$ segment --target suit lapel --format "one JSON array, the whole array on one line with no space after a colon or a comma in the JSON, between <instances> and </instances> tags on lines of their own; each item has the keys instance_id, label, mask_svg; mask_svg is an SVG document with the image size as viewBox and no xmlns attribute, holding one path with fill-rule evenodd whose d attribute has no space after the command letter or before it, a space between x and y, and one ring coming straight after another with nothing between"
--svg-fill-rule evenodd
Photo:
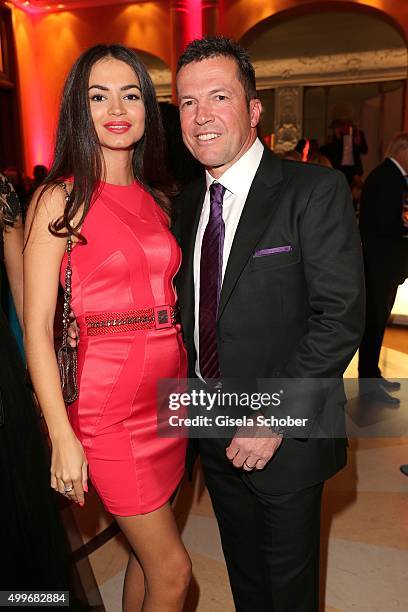
<instances>
[{"instance_id":1,"label":"suit lapel","mask_svg":"<svg viewBox=\"0 0 408 612\"><path fill-rule=\"evenodd\" d=\"M265 149L261 162L250 189L234 238L226 269L221 293L218 317L222 315L224 309L239 277L248 260L252 255L255 247L267 227L279 201L279 197L284 184L282 172L282 163L278 158Z\"/></svg>"},{"instance_id":2,"label":"suit lapel","mask_svg":"<svg viewBox=\"0 0 408 612\"><path fill-rule=\"evenodd\" d=\"M194 329L194 272L193 268L195 240L205 194L206 187L205 178L198 181L186 190L183 200L184 205L180 213L182 215L181 220L182 233L181 242L183 261L179 279L177 284L179 289L179 297L182 313L183 325L186 334L192 334Z\"/></svg>"}]
</instances>

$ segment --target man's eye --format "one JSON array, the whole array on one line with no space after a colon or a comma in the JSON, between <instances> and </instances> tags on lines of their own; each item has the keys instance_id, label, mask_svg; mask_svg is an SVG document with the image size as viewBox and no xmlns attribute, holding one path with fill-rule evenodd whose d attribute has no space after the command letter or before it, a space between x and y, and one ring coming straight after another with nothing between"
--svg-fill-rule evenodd
<instances>
[{"instance_id":1,"label":"man's eye","mask_svg":"<svg viewBox=\"0 0 408 612\"><path fill-rule=\"evenodd\" d=\"M220 94L219 93L216 97L216 99L218 99L220 101L226 100L227 98L227 96Z\"/></svg>"},{"instance_id":2,"label":"man's eye","mask_svg":"<svg viewBox=\"0 0 408 612\"><path fill-rule=\"evenodd\" d=\"M96 102L100 102L106 99L102 94L96 94L92 96L91 96L90 100Z\"/></svg>"},{"instance_id":3,"label":"man's eye","mask_svg":"<svg viewBox=\"0 0 408 612\"><path fill-rule=\"evenodd\" d=\"M182 103L182 108L186 107L187 106L192 106L193 104L193 100L187 100Z\"/></svg>"}]
</instances>

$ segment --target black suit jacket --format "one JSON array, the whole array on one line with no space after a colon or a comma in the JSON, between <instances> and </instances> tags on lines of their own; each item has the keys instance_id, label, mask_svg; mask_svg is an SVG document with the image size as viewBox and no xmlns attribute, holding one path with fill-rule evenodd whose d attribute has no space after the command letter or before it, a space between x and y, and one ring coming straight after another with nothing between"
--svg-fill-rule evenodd
<instances>
[{"instance_id":1,"label":"black suit jacket","mask_svg":"<svg viewBox=\"0 0 408 612\"><path fill-rule=\"evenodd\" d=\"M403 238L404 230L402 219L402 206L404 193L408 188L404 177L393 161L387 158L370 173L365 182L361 199L359 224L366 259L375 262L379 274L393 275L397 284L402 283L408 276L408 238Z\"/></svg>"},{"instance_id":2,"label":"black suit jacket","mask_svg":"<svg viewBox=\"0 0 408 612\"><path fill-rule=\"evenodd\" d=\"M321 153L329 159L334 169L340 168L343 155L343 138L335 138L331 143L324 145L320 148ZM368 149L364 133L360 130L360 144L355 144L353 139L353 153L355 173L360 177L363 173L363 166L361 158L361 154L367 154Z\"/></svg>"},{"instance_id":3,"label":"black suit jacket","mask_svg":"<svg viewBox=\"0 0 408 612\"><path fill-rule=\"evenodd\" d=\"M362 261L359 237L347 183L341 173L322 167L279 159L266 148L252 184L236 232L223 281L217 325L217 340L221 376L229 378L252 377L324 378L341 376L359 344L364 320ZM295 490L320 482L342 467L346 460L345 439L316 439L312 436L307 439L285 439L278 452L264 470L247 475L256 486L269 492ZM193 256L196 233L205 194L205 180L200 180L184 191L177 201L178 215L174 230L182 249L183 259L177 282L184 338L188 350L190 376L194 376L196 357L193 338L194 316ZM303 409L313 419L321 408L312 398L303 397ZM292 250L255 258L254 251L289 245Z\"/></svg>"}]
</instances>

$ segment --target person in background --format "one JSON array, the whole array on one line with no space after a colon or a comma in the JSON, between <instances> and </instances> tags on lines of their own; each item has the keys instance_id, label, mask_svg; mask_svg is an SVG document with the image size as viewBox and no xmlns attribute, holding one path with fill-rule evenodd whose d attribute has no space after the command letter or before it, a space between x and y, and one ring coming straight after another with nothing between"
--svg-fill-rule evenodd
<instances>
[{"instance_id":1,"label":"person in background","mask_svg":"<svg viewBox=\"0 0 408 612\"><path fill-rule=\"evenodd\" d=\"M394 303L398 287L408 277L408 247L407 228L403 220L403 207L407 200L408 150L408 131L395 135L390 144L384 161L371 172L365 182L362 192L360 207L359 225L362 240L365 270L366 298L366 321L364 334L360 345L358 366L362 392L369 392L372 399L392 405L398 405L400 400L387 392L399 390L400 383L386 380L382 375L379 366L379 357L386 325Z\"/></svg>"},{"instance_id":2,"label":"person in background","mask_svg":"<svg viewBox=\"0 0 408 612\"><path fill-rule=\"evenodd\" d=\"M37 188L42 184L46 177L48 173L46 166L42 165L35 165L33 169L33 178L29 180L29 185L27 191L26 199L25 204L26 204L25 208L26 208ZM25 215L25 211L23 211L24 217Z\"/></svg>"},{"instance_id":3,"label":"person in background","mask_svg":"<svg viewBox=\"0 0 408 612\"><path fill-rule=\"evenodd\" d=\"M309 156L307 162L309 163L318 165L323 166L328 168L332 168L332 165L329 159L318 151Z\"/></svg>"},{"instance_id":4,"label":"person in background","mask_svg":"<svg viewBox=\"0 0 408 612\"><path fill-rule=\"evenodd\" d=\"M31 393L25 384L25 371L15 340L10 331L8 321L0 307L0 489L1 493L0 514L1 567L0 584L2 589L47 590L68 589L69 575L65 538L52 492L49 487L49 468L46 443L40 427L40 420ZM20 204L15 191L4 175L0 174L0 260L4 264L20 323L23 323L23 232Z\"/></svg>"},{"instance_id":5,"label":"person in background","mask_svg":"<svg viewBox=\"0 0 408 612\"><path fill-rule=\"evenodd\" d=\"M356 214L357 218L359 217L360 205L362 193L364 182L361 177L355 176L350 186L353 204Z\"/></svg>"},{"instance_id":6,"label":"person in background","mask_svg":"<svg viewBox=\"0 0 408 612\"><path fill-rule=\"evenodd\" d=\"M20 326L23 327L23 260L22 256L23 244L23 236L24 232L21 211L20 201L12 185L4 175L0 173L0 206L1 238L4 250L4 262L8 284L10 289Z\"/></svg>"},{"instance_id":7,"label":"person in background","mask_svg":"<svg viewBox=\"0 0 408 612\"><path fill-rule=\"evenodd\" d=\"M297 143L294 149L299 155L300 157L300 161L306 162L308 158L310 146L310 140L307 138L301 138Z\"/></svg>"},{"instance_id":8,"label":"person in background","mask_svg":"<svg viewBox=\"0 0 408 612\"><path fill-rule=\"evenodd\" d=\"M345 176L350 185L355 177L359 177L363 175L363 168L361 156L367 153L368 149L365 137L363 131L354 126L350 120L342 121L335 120L332 124L333 132L332 142L321 147L320 152L327 157L331 163L333 168L340 170Z\"/></svg>"},{"instance_id":9,"label":"person in background","mask_svg":"<svg viewBox=\"0 0 408 612\"><path fill-rule=\"evenodd\" d=\"M302 157L301 155L298 151L294 149L295 150L285 151L278 154L276 155L282 159L285 159L292 160L300 162L302 161Z\"/></svg>"},{"instance_id":10,"label":"person in background","mask_svg":"<svg viewBox=\"0 0 408 612\"><path fill-rule=\"evenodd\" d=\"M47 167L43 165L35 165L33 169L33 187L36 188L43 183L48 173Z\"/></svg>"},{"instance_id":11,"label":"person in background","mask_svg":"<svg viewBox=\"0 0 408 612\"><path fill-rule=\"evenodd\" d=\"M25 177L20 169L15 166L9 166L4 168L2 172L3 175L13 187L13 188L17 195L20 203L20 206L24 208L24 204L26 200L27 195L27 191Z\"/></svg>"},{"instance_id":12,"label":"person in background","mask_svg":"<svg viewBox=\"0 0 408 612\"><path fill-rule=\"evenodd\" d=\"M304 138L299 140L293 152L299 153L299 157L293 157L293 159L299 159L297 160L324 166L330 168L332 167L332 165L326 156L323 155L320 151L317 139L306 139Z\"/></svg>"}]
</instances>

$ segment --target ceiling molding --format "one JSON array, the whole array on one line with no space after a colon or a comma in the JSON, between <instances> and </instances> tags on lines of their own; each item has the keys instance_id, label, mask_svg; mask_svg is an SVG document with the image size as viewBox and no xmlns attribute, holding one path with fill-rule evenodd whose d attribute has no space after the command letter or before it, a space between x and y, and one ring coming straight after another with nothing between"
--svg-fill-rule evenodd
<instances>
[{"instance_id":1,"label":"ceiling molding","mask_svg":"<svg viewBox=\"0 0 408 612\"><path fill-rule=\"evenodd\" d=\"M404 47L399 48L385 49L355 53L342 53L330 55L319 55L271 60L254 61L257 80L257 86L259 90L288 85L318 85L341 84L406 79L408 75L408 50Z\"/></svg>"}]
</instances>

